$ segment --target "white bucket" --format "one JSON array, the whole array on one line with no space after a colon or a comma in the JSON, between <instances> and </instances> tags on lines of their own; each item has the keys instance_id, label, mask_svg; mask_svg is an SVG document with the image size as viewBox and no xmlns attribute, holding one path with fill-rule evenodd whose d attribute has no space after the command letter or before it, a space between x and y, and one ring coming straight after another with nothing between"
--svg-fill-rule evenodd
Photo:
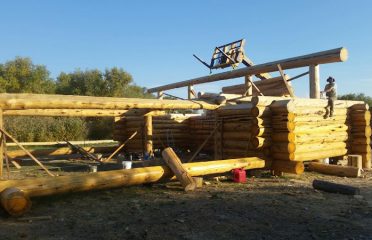
<instances>
[{"instance_id":1,"label":"white bucket","mask_svg":"<svg viewBox=\"0 0 372 240\"><path fill-rule=\"evenodd\" d=\"M94 173L97 172L97 166L93 165L95 166L90 166L90 172Z\"/></svg>"},{"instance_id":2,"label":"white bucket","mask_svg":"<svg viewBox=\"0 0 372 240\"><path fill-rule=\"evenodd\" d=\"M132 162L130 161L122 161L123 169L131 169L132 167Z\"/></svg>"}]
</instances>

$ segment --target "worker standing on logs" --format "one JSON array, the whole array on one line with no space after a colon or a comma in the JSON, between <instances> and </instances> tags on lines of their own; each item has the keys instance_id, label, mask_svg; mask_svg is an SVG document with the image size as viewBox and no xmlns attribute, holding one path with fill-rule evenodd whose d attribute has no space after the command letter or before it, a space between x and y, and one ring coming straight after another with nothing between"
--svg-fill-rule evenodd
<instances>
[{"instance_id":1,"label":"worker standing on logs","mask_svg":"<svg viewBox=\"0 0 372 240\"><path fill-rule=\"evenodd\" d=\"M334 78L330 76L327 80L328 84L327 83L323 92L322 90L322 94L326 94L328 101L328 103L326 109L326 113L325 118L331 117L333 116L334 108L334 103L337 98L337 87Z\"/></svg>"}]
</instances>

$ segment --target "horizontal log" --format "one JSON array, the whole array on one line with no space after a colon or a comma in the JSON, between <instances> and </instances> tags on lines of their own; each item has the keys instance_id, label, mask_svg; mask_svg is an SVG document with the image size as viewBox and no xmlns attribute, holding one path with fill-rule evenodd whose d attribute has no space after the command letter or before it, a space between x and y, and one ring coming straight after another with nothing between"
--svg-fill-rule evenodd
<instances>
[{"instance_id":1,"label":"horizontal log","mask_svg":"<svg viewBox=\"0 0 372 240\"><path fill-rule=\"evenodd\" d=\"M48 146L59 145L59 146L63 145L67 145L67 142L53 141L51 142L21 142L19 143L23 146ZM85 141L68 141L72 144L77 145L81 145L100 144L104 144L102 143L111 144L117 144L117 142L113 140L89 140ZM13 143L9 143L5 144L9 147L10 146L17 146L17 144Z\"/></svg>"},{"instance_id":2,"label":"horizontal log","mask_svg":"<svg viewBox=\"0 0 372 240\"><path fill-rule=\"evenodd\" d=\"M251 135L254 136L262 136L270 134L273 132L271 128L260 128L253 126L252 125L251 131Z\"/></svg>"},{"instance_id":3,"label":"horizontal log","mask_svg":"<svg viewBox=\"0 0 372 240\"><path fill-rule=\"evenodd\" d=\"M236 139L249 140L251 137L252 136L250 132L224 132L223 134L223 138L226 139Z\"/></svg>"},{"instance_id":4,"label":"horizontal log","mask_svg":"<svg viewBox=\"0 0 372 240\"><path fill-rule=\"evenodd\" d=\"M286 143L273 143L271 146L271 151L274 153L303 153L315 151L325 151L333 149L342 148L347 148L347 143L343 142L320 142L308 144L309 143L301 144L297 144L290 142Z\"/></svg>"},{"instance_id":5,"label":"horizontal log","mask_svg":"<svg viewBox=\"0 0 372 240\"><path fill-rule=\"evenodd\" d=\"M325 119L324 117L325 116L321 114L307 115L302 115L294 114L293 112L293 120L290 120L297 123L323 122L342 121L348 122L350 119L347 114L336 115L329 117Z\"/></svg>"},{"instance_id":6,"label":"horizontal log","mask_svg":"<svg viewBox=\"0 0 372 240\"><path fill-rule=\"evenodd\" d=\"M371 120L371 115L370 111L354 111L356 112L351 112L351 114L350 114L353 121L360 121L364 122L362 121L370 122Z\"/></svg>"},{"instance_id":7,"label":"horizontal log","mask_svg":"<svg viewBox=\"0 0 372 240\"><path fill-rule=\"evenodd\" d=\"M249 147L249 143L250 142L246 141L227 140L223 142L223 147L227 149L228 148L235 149L239 149L246 150L250 149Z\"/></svg>"},{"instance_id":8,"label":"horizontal log","mask_svg":"<svg viewBox=\"0 0 372 240\"><path fill-rule=\"evenodd\" d=\"M163 99L149 99L127 98L94 97L83 96L65 95L27 94L18 94L0 93L0 108L4 110L40 109L95 109L118 110L125 110L133 108L140 109L162 109L166 110L171 109L208 109L212 110L217 108L219 106L200 101L169 100Z\"/></svg>"},{"instance_id":9,"label":"horizontal log","mask_svg":"<svg viewBox=\"0 0 372 240\"><path fill-rule=\"evenodd\" d=\"M273 119L269 117L262 118L260 117L254 117L256 118L252 118L251 123L252 121L252 125L263 126L270 126L272 122L275 122L271 120Z\"/></svg>"},{"instance_id":10,"label":"horizontal log","mask_svg":"<svg viewBox=\"0 0 372 240\"><path fill-rule=\"evenodd\" d=\"M282 97L264 96L254 96L253 98L252 96L251 102L253 105L254 106L267 106L271 105L272 102L282 100L289 100L292 98L286 97Z\"/></svg>"},{"instance_id":11,"label":"horizontal log","mask_svg":"<svg viewBox=\"0 0 372 240\"><path fill-rule=\"evenodd\" d=\"M346 155L348 151L346 148L342 148L338 149L325 150L309 152L297 153L293 153L287 154L289 153L271 153L271 156L275 159L281 160L300 161L307 161L320 159L333 157L342 156Z\"/></svg>"},{"instance_id":12,"label":"horizontal log","mask_svg":"<svg viewBox=\"0 0 372 240\"><path fill-rule=\"evenodd\" d=\"M317 108L315 107L321 108L325 108L328 104L328 100L324 99L314 99L298 98L294 98L296 99L274 101L270 106L272 110L284 108L288 109L306 107ZM367 103L367 105L362 101L340 100L336 100L334 103L334 108L337 109L346 109L355 105L366 110L370 109L369 108Z\"/></svg>"},{"instance_id":13,"label":"horizontal log","mask_svg":"<svg viewBox=\"0 0 372 240\"><path fill-rule=\"evenodd\" d=\"M341 141L345 141L349 139L349 136L347 132L335 132L331 134L327 133L321 133L323 132L318 133L296 134L292 132L280 132L278 133L274 133L270 136L274 142L291 142L295 143L318 142L330 142Z\"/></svg>"},{"instance_id":14,"label":"horizontal log","mask_svg":"<svg viewBox=\"0 0 372 240\"><path fill-rule=\"evenodd\" d=\"M255 74L277 71L277 66L279 63L283 70L320 64L343 61L346 61L348 57L348 51L344 48L338 48L330 50L292 58L256 65L239 69L216 74L206 76L188 80L148 89L148 92L151 93L183 87L199 84L218 81L241 77L249 75L257 75Z\"/></svg>"},{"instance_id":15,"label":"horizontal log","mask_svg":"<svg viewBox=\"0 0 372 240\"><path fill-rule=\"evenodd\" d=\"M129 110L117 110L95 109L25 109L23 110L4 110L3 112L4 116L45 116L50 117L48 116L82 117L112 117L123 116Z\"/></svg>"},{"instance_id":16,"label":"horizontal log","mask_svg":"<svg viewBox=\"0 0 372 240\"><path fill-rule=\"evenodd\" d=\"M15 187L25 192L28 196L32 197L82 191L103 189L140 184L147 183L156 182L162 179L168 179L173 177L171 170L166 166L155 166L151 167L106 171L88 174L81 174L61 176L52 178L50 177L44 177L21 180L12 180L0 182L0 191L10 187ZM193 176L198 176L228 172L236 168L252 169L257 168L263 168L268 164L265 160L254 157L249 158L244 158L191 163L183 164L187 171Z\"/></svg>"},{"instance_id":17,"label":"horizontal log","mask_svg":"<svg viewBox=\"0 0 372 240\"><path fill-rule=\"evenodd\" d=\"M320 116L324 117L326 114L326 108L310 107L294 107L290 109L284 108L277 108L275 109L270 107L271 111L273 115L281 114L292 113L297 117L303 115ZM349 113L347 108L337 108L339 109L334 109L334 116L341 116L339 115L345 116Z\"/></svg>"},{"instance_id":18,"label":"horizontal log","mask_svg":"<svg viewBox=\"0 0 372 240\"><path fill-rule=\"evenodd\" d=\"M370 145L371 143L371 138L367 137L359 137L355 138L352 138L351 143L353 145Z\"/></svg>"},{"instance_id":19,"label":"horizontal log","mask_svg":"<svg viewBox=\"0 0 372 240\"><path fill-rule=\"evenodd\" d=\"M66 147L61 147L63 148L49 149L43 149L29 150L30 153L35 156L48 156L63 155L67 155L75 153L75 151L72 151L70 148ZM110 153L114 151L117 147L115 146L113 147L84 147L82 148L90 153ZM22 150L13 150L11 151L7 151L7 155L12 158L27 157L29 156Z\"/></svg>"},{"instance_id":20,"label":"horizontal log","mask_svg":"<svg viewBox=\"0 0 372 240\"><path fill-rule=\"evenodd\" d=\"M270 146L272 142L271 143L271 138L257 137L253 137L251 140L251 144L253 148L270 147Z\"/></svg>"},{"instance_id":21,"label":"horizontal log","mask_svg":"<svg viewBox=\"0 0 372 240\"><path fill-rule=\"evenodd\" d=\"M303 173L304 171L304 164L301 162L297 162L285 161L274 160L272 163L271 169L275 172L274 173L282 173L280 172L295 174L299 175ZM277 174L279 175L281 174Z\"/></svg>"},{"instance_id":22,"label":"horizontal log","mask_svg":"<svg viewBox=\"0 0 372 240\"><path fill-rule=\"evenodd\" d=\"M271 115L271 111L269 107L253 107L251 110L251 116L256 117L260 117L264 118L265 117L269 117Z\"/></svg>"},{"instance_id":23,"label":"horizontal log","mask_svg":"<svg viewBox=\"0 0 372 240\"><path fill-rule=\"evenodd\" d=\"M310 163L309 166L309 170L319 172L325 174L334 175L342 177L360 177L361 175L361 169L356 167L346 166L332 165L328 164L314 163Z\"/></svg>"},{"instance_id":24,"label":"horizontal log","mask_svg":"<svg viewBox=\"0 0 372 240\"><path fill-rule=\"evenodd\" d=\"M351 145L351 149L352 153L369 153L370 155L371 151L371 147L370 144L365 143L363 144Z\"/></svg>"}]
</instances>

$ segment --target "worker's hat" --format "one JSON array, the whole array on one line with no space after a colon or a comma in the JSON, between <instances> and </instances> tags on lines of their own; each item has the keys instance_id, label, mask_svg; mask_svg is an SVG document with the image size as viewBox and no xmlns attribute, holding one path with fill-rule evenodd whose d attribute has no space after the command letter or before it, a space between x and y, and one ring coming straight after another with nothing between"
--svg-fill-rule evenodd
<instances>
[{"instance_id":1,"label":"worker's hat","mask_svg":"<svg viewBox=\"0 0 372 240\"><path fill-rule=\"evenodd\" d=\"M334 78L330 76L329 78L328 76L327 82L335 82L335 79Z\"/></svg>"}]
</instances>

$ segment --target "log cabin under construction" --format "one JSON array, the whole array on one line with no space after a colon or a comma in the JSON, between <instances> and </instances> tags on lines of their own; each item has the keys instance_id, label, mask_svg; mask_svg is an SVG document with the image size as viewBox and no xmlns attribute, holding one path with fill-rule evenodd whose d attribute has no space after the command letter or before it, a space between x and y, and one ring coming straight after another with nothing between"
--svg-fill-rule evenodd
<instances>
[{"instance_id":1,"label":"log cabin under construction","mask_svg":"<svg viewBox=\"0 0 372 240\"><path fill-rule=\"evenodd\" d=\"M147 156L153 155L155 151L169 146L176 149L193 153L188 159L182 159L185 169L193 176L225 172L237 168L267 168L277 172L302 173L304 168L303 162L355 154L362 155L363 168L371 168L371 155L370 140L371 134L369 105L361 101L336 100L334 115L325 119L327 100L320 99L319 64L347 61L347 51L344 47L326 51L233 70L150 89L150 93L158 93L158 99L113 98L103 97L26 94L0 94L0 132L9 138L9 134L3 127L3 117L16 116L115 117L114 137L125 152L142 153ZM20 180L0 180L1 204L8 212L15 215L22 213L29 208L28 197L51 195L51 194L107 188L152 182L173 177L172 171L165 165L151 167L109 171L78 175ZM231 79L245 76L245 84L222 88L222 94L195 94L193 87L198 84ZM310 92L311 99L296 98L290 81L309 74ZM188 99L182 100L163 99L163 91L187 86ZM37 155L37 151L25 153L7 151L3 140L0 147L0 159L3 163L4 150L9 157ZM292 78L282 72L284 70L308 66L308 72ZM15 209L10 209L12 196L25 199L23 205ZM194 162L199 152L207 153L212 161ZM188 114L172 113L176 110L202 110L204 113ZM262 73L279 71L280 77L272 77L267 74L262 78ZM261 76L259 81L251 81L255 74ZM58 154L72 153L67 149L62 149ZM0 172L3 176L3 164L1 163ZM99 150L113 152L112 148ZM100 151L93 148L87 151Z\"/></svg>"}]
</instances>

